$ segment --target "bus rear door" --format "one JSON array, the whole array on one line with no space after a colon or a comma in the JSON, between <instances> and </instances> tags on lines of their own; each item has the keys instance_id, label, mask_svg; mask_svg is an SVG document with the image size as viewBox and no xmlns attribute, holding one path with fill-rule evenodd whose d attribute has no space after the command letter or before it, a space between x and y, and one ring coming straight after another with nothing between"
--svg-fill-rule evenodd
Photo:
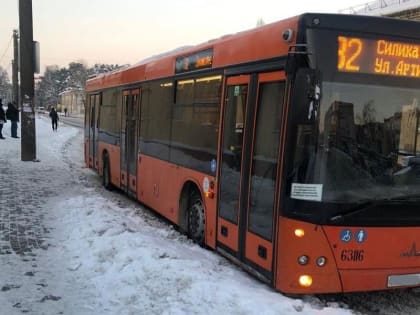
<instances>
[{"instance_id":1,"label":"bus rear door","mask_svg":"<svg viewBox=\"0 0 420 315\"><path fill-rule=\"evenodd\" d=\"M100 94L90 95L89 110L90 108L89 115L90 120L89 123L89 167L94 169L98 169L98 161L97 157L98 145L98 126L100 99Z\"/></svg>"},{"instance_id":2,"label":"bus rear door","mask_svg":"<svg viewBox=\"0 0 420 315\"><path fill-rule=\"evenodd\" d=\"M139 107L140 89L135 89L131 90L127 90L123 92L122 120L121 137L121 189L125 191L133 197L136 197L137 187L137 175L138 143L138 116L140 112Z\"/></svg>"},{"instance_id":3,"label":"bus rear door","mask_svg":"<svg viewBox=\"0 0 420 315\"><path fill-rule=\"evenodd\" d=\"M285 90L285 77L284 72L275 72L227 77L221 141L218 211L218 221L217 244L218 250L245 265L264 280L271 283L273 279L274 270L273 265L274 258L275 212L278 165L278 155L282 122L283 101Z\"/></svg>"}]
</instances>

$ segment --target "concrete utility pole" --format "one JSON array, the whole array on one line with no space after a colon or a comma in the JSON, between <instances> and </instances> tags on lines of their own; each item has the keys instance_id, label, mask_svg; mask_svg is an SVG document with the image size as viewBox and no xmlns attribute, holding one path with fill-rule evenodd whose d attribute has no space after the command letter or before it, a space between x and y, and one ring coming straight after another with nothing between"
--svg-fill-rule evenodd
<instances>
[{"instance_id":1,"label":"concrete utility pole","mask_svg":"<svg viewBox=\"0 0 420 315\"><path fill-rule=\"evenodd\" d=\"M34 97L34 63L33 40L32 0L19 0L19 25L20 29L19 33L20 37L20 67L21 89L21 161L36 161L36 147Z\"/></svg>"},{"instance_id":2,"label":"concrete utility pole","mask_svg":"<svg viewBox=\"0 0 420 315\"><path fill-rule=\"evenodd\" d=\"M18 44L18 30L13 30L13 39L14 55L12 63L12 87L13 92L12 97L12 101L16 103L14 104L19 104L19 85L18 74L19 70L18 67L19 63Z\"/></svg>"}]
</instances>

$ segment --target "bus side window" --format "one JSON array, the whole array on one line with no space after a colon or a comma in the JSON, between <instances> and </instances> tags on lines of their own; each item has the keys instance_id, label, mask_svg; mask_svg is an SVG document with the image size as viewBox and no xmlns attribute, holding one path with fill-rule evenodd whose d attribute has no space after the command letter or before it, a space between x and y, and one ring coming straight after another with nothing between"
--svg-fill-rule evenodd
<instances>
[{"instance_id":1,"label":"bus side window","mask_svg":"<svg viewBox=\"0 0 420 315\"><path fill-rule=\"evenodd\" d=\"M248 85L239 86L239 93L237 93L238 88L236 86L234 89L234 94L233 98L234 102L233 114L235 115L234 120L234 134L230 141L230 146L229 148L233 157L234 162L236 170L240 171L241 165L242 153L244 124L244 120L246 108L247 97L247 93Z\"/></svg>"}]
</instances>

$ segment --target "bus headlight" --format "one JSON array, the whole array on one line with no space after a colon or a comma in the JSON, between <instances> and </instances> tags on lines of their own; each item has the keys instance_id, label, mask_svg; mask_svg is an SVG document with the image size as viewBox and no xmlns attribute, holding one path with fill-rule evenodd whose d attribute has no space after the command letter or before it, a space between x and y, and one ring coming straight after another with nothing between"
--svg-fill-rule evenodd
<instances>
[{"instance_id":1,"label":"bus headlight","mask_svg":"<svg viewBox=\"0 0 420 315\"><path fill-rule=\"evenodd\" d=\"M305 255L302 255L298 257L298 262L300 265L304 265L308 264L309 261L309 257Z\"/></svg>"},{"instance_id":2,"label":"bus headlight","mask_svg":"<svg viewBox=\"0 0 420 315\"><path fill-rule=\"evenodd\" d=\"M306 288L311 286L312 284L312 277L309 275L301 275L299 278L299 283L302 287L306 287Z\"/></svg>"},{"instance_id":3,"label":"bus headlight","mask_svg":"<svg viewBox=\"0 0 420 315\"><path fill-rule=\"evenodd\" d=\"M306 232L302 229L298 228L299 229L295 229L294 233L296 237L300 238L304 237L305 233Z\"/></svg>"},{"instance_id":4,"label":"bus headlight","mask_svg":"<svg viewBox=\"0 0 420 315\"><path fill-rule=\"evenodd\" d=\"M319 267L321 267L325 266L327 261L326 257L322 256L321 256L317 258L316 263Z\"/></svg>"}]
</instances>

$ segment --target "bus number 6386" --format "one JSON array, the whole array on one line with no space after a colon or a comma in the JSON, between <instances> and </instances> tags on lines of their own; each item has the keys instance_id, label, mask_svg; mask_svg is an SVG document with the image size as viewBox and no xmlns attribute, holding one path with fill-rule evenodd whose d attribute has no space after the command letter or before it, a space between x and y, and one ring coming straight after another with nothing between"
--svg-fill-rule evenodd
<instances>
[{"instance_id":1,"label":"bus number 6386","mask_svg":"<svg viewBox=\"0 0 420 315\"><path fill-rule=\"evenodd\" d=\"M364 251L359 249L352 249L348 250L342 250L341 253L341 260L344 261L359 262L363 261L364 257Z\"/></svg>"}]
</instances>

